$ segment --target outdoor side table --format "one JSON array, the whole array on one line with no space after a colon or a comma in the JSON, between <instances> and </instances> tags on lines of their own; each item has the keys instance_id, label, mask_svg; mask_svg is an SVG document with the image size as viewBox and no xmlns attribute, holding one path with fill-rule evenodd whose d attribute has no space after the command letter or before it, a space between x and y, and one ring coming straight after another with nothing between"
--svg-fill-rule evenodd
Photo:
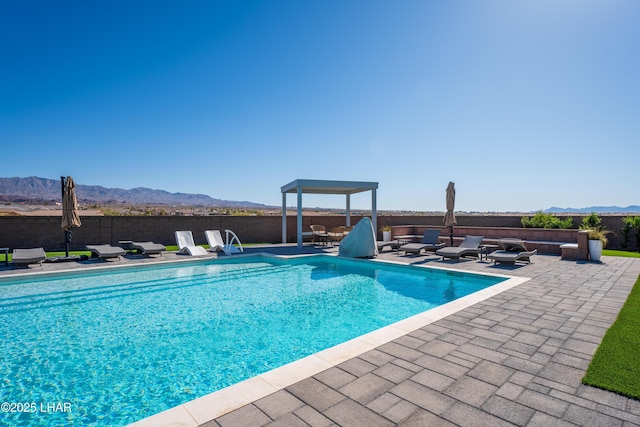
<instances>
[{"instance_id":1,"label":"outdoor side table","mask_svg":"<svg viewBox=\"0 0 640 427\"><path fill-rule=\"evenodd\" d=\"M134 251L133 245L133 241L129 240L122 240L118 241L118 243L121 248L128 252L130 252Z\"/></svg>"},{"instance_id":2,"label":"outdoor side table","mask_svg":"<svg viewBox=\"0 0 640 427\"><path fill-rule=\"evenodd\" d=\"M484 255L484 260L488 260L488 254L495 251L499 249L500 247L499 245L489 244L483 244L485 245L480 245L480 261L482 261Z\"/></svg>"},{"instance_id":3,"label":"outdoor side table","mask_svg":"<svg viewBox=\"0 0 640 427\"><path fill-rule=\"evenodd\" d=\"M323 244L324 245L328 244L328 238L329 234L327 233L323 233L321 234L316 234L316 236Z\"/></svg>"}]
</instances>

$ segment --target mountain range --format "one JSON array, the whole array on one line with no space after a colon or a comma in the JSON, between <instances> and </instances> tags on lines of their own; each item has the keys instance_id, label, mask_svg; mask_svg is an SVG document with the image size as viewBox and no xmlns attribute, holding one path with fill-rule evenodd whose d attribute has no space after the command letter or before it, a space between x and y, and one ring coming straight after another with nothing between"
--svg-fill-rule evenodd
<instances>
[{"instance_id":1,"label":"mountain range","mask_svg":"<svg viewBox=\"0 0 640 427\"><path fill-rule=\"evenodd\" d=\"M599 214L610 213L626 213L630 214L635 213L640 213L640 206L636 205L626 206L628 207L608 206L596 206L581 208L566 208L552 207L543 211L543 212L548 213L586 213L586 214L594 212Z\"/></svg>"},{"instance_id":2,"label":"mountain range","mask_svg":"<svg viewBox=\"0 0 640 427\"><path fill-rule=\"evenodd\" d=\"M247 201L233 201L218 199L202 194L180 193L172 193L162 190L141 187L132 189L108 188L101 186L79 184L76 188L77 198L80 203L100 203L105 204L114 203L134 205L155 205L233 208L267 208L270 206ZM0 178L0 201L11 202L51 203L61 201L61 184L59 180L33 177L22 178L18 177ZM594 206L582 208L568 208L552 207L542 211L546 213L611 213L634 214L640 213L640 206L634 205L626 207L608 206Z\"/></svg>"},{"instance_id":3,"label":"mountain range","mask_svg":"<svg viewBox=\"0 0 640 427\"><path fill-rule=\"evenodd\" d=\"M108 188L101 186L79 184L76 188L76 195L79 203L106 203L141 204L184 206L222 207L241 208L264 208L266 205L245 201L233 201L216 199L204 194L172 193L163 190L151 189L142 187L130 189ZM61 184L60 180L32 177L22 178L18 177L0 178L0 200L9 201L61 202Z\"/></svg>"}]
</instances>

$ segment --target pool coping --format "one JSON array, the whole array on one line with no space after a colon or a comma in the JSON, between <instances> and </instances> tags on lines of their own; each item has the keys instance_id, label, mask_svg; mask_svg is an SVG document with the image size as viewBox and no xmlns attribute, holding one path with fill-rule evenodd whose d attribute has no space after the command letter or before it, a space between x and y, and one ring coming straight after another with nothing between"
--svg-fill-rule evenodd
<instances>
[{"instance_id":1,"label":"pool coping","mask_svg":"<svg viewBox=\"0 0 640 427\"><path fill-rule=\"evenodd\" d=\"M497 284L363 335L271 370L222 389L208 394L129 424L128 427L152 427L173 426L196 427L285 388L398 338L528 281L531 278L478 272L465 272L469 274L505 278L506 280ZM336 256L329 254L277 255L266 253L234 255L234 258L262 256L279 259ZM393 261L373 259L371 260L354 260L361 262L376 262L404 266L408 264ZM434 266L411 266L415 268L435 269L460 273L458 270ZM212 257L201 259L211 261Z\"/></svg>"},{"instance_id":2,"label":"pool coping","mask_svg":"<svg viewBox=\"0 0 640 427\"><path fill-rule=\"evenodd\" d=\"M70 274L76 274L84 272L104 272L104 270L120 270L144 268L146 266L153 266L173 264L209 262L225 258L218 258L214 256L204 256L200 257L190 257L183 259L157 259L140 264L108 264L90 265L79 267L72 267L65 269L61 269L50 271L31 271L27 270L23 272L15 272L0 276L0 285L5 282L10 282L26 278L37 278L41 276L53 277Z\"/></svg>"}]
</instances>

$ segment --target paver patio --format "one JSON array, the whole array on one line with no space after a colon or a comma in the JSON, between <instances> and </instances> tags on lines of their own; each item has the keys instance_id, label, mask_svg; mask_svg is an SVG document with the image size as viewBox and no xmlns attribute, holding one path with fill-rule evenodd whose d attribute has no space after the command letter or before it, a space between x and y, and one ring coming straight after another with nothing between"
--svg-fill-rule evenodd
<instances>
[{"instance_id":1,"label":"paver patio","mask_svg":"<svg viewBox=\"0 0 640 427\"><path fill-rule=\"evenodd\" d=\"M581 380L603 335L616 318L640 272L640 259L604 257L602 263L563 261L557 256L535 256L530 265L504 266L470 260L458 262L441 262L437 256L410 257L387 251L380 255L381 259L471 271L529 277L529 281L316 375L202 425L207 426L402 426L557 426L568 425L595 426L623 426L640 425L640 401L581 384Z\"/></svg>"},{"instance_id":2,"label":"paver patio","mask_svg":"<svg viewBox=\"0 0 640 427\"><path fill-rule=\"evenodd\" d=\"M640 272L640 259L603 257L603 263L564 261L557 256L534 256L530 265L503 266L472 260L449 262L432 255L413 257L387 251L378 258L413 264L526 277L531 280L412 332L201 425L204 426L428 426L506 426L510 425L537 426L640 426L640 401L584 385L580 382L601 339L618 314ZM185 259L170 253L156 258L133 257L116 262L125 264L158 260ZM295 247L281 245L265 248L249 248L249 252L266 251L287 254L299 253ZM70 263L32 267L30 271L45 271L86 265ZM15 274L25 270L0 267L0 276ZM324 251L331 252L336 249L304 246L306 252Z\"/></svg>"}]
</instances>

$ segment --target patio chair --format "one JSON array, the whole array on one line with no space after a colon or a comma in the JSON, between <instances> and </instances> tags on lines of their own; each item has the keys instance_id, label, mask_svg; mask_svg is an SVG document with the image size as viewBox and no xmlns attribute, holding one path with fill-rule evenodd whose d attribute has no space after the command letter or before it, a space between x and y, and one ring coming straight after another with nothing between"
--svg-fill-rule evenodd
<instances>
[{"instance_id":1,"label":"patio chair","mask_svg":"<svg viewBox=\"0 0 640 427\"><path fill-rule=\"evenodd\" d=\"M136 250L140 253L147 255L158 254L162 255L162 252L166 251L166 247L164 245L150 241L144 242L132 242L131 247Z\"/></svg>"},{"instance_id":2,"label":"patio chair","mask_svg":"<svg viewBox=\"0 0 640 427\"><path fill-rule=\"evenodd\" d=\"M461 256L476 255L476 256L480 255L480 245L484 237L485 236L475 236L467 235L460 244L459 246L455 247L444 247L440 249L436 250L436 255L442 256L442 261L446 258L455 258L458 262Z\"/></svg>"},{"instance_id":3,"label":"patio chair","mask_svg":"<svg viewBox=\"0 0 640 427\"><path fill-rule=\"evenodd\" d=\"M310 225L310 227L312 231L312 242L315 244L319 242L322 242L323 244L327 243L328 238L328 234L325 227L321 225Z\"/></svg>"},{"instance_id":4,"label":"patio chair","mask_svg":"<svg viewBox=\"0 0 640 427\"><path fill-rule=\"evenodd\" d=\"M501 239L498 244L502 249L491 253L486 256L496 263L515 263L517 261L525 261L530 264L530 257L537 254L537 248L529 252L521 239Z\"/></svg>"},{"instance_id":5,"label":"patio chair","mask_svg":"<svg viewBox=\"0 0 640 427\"><path fill-rule=\"evenodd\" d=\"M12 259L14 264L19 265L40 264L46 259L46 254L43 248L39 247L40 248L20 249L13 249L13 257Z\"/></svg>"},{"instance_id":6,"label":"patio chair","mask_svg":"<svg viewBox=\"0 0 640 427\"><path fill-rule=\"evenodd\" d=\"M192 233L191 231L176 231L175 234L177 244L179 248L179 253L183 254L187 254L193 256L197 256L208 255L208 253L203 247L195 245Z\"/></svg>"},{"instance_id":7,"label":"patio chair","mask_svg":"<svg viewBox=\"0 0 640 427\"><path fill-rule=\"evenodd\" d=\"M339 242L345 237L344 226L339 226L341 227L335 227L329 230L328 234L327 232L327 237L328 241L335 242Z\"/></svg>"},{"instance_id":8,"label":"patio chair","mask_svg":"<svg viewBox=\"0 0 640 427\"><path fill-rule=\"evenodd\" d=\"M209 250L211 252L216 252L220 250L224 250L225 243L222 238L221 234L219 230L205 230L205 236L207 241L210 247Z\"/></svg>"},{"instance_id":9,"label":"patio chair","mask_svg":"<svg viewBox=\"0 0 640 427\"><path fill-rule=\"evenodd\" d=\"M126 252L123 248L114 246L107 244L103 244L99 245L86 245L86 249L92 252L91 258L96 258L105 259L110 258L118 258L126 254Z\"/></svg>"},{"instance_id":10,"label":"patio chair","mask_svg":"<svg viewBox=\"0 0 640 427\"><path fill-rule=\"evenodd\" d=\"M408 243L400 246L399 250L403 251L407 254L411 253L417 255L419 255L422 250L435 252L439 249L445 247L445 243L440 243L438 239L439 239L440 231L439 229L426 229L423 237L421 243Z\"/></svg>"}]
</instances>

